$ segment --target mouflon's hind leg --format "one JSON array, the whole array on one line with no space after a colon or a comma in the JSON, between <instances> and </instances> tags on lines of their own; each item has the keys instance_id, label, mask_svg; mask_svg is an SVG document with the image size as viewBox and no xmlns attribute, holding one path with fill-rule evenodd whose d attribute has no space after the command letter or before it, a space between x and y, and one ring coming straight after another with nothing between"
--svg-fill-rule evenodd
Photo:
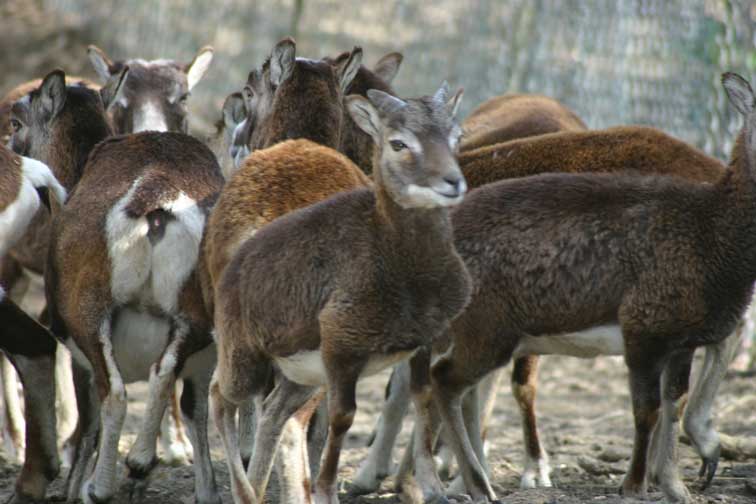
<instances>
[{"instance_id":1,"label":"mouflon's hind leg","mask_svg":"<svg viewBox=\"0 0 756 504\"><path fill-rule=\"evenodd\" d=\"M674 503L689 503L692 499L680 476L678 466L678 439L680 427L680 418L685 404L693 355L693 351L685 351L671 357L664 370L661 378L662 396L662 412L656 427L656 446L649 452L651 460L651 480L659 484L668 501Z\"/></svg>"},{"instance_id":2,"label":"mouflon's hind leg","mask_svg":"<svg viewBox=\"0 0 756 504\"><path fill-rule=\"evenodd\" d=\"M264 498L271 471L277 455L280 441L286 424L292 416L305 405L315 392L315 387L301 385L291 381L281 373L275 373L275 387L265 399L262 410L258 412L257 426L252 457L247 472L247 477L257 497L261 502ZM284 463L284 467L293 467L292 462ZM279 475L279 479L287 479L288 475Z\"/></svg>"},{"instance_id":3,"label":"mouflon's hind leg","mask_svg":"<svg viewBox=\"0 0 756 504\"><path fill-rule=\"evenodd\" d=\"M381 482L391 471L391 455L396 439L402 428L402 423L408 409L410 396L410 367L409 362L403 362L394 367L387 389L387 397L375 428L375 437L369 448L368 454L361 464L351 484L351 493L360 494L375 492L379 487Z\"/></svg>"}]
</instances>

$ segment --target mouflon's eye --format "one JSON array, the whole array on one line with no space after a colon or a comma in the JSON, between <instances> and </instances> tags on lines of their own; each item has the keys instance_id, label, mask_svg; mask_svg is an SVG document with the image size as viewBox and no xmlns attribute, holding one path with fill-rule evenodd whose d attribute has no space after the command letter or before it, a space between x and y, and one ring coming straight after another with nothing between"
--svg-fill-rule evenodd
<instances>
[{"instance_id":1,"label":"mouflon's eye","mask_svg":"<svg viewBox=\"0 0 756 504\"><path fill-rule=\"evenodd\" d=\"M18 132L21 129L22 125L19 121L15 119L11 119L10 122L11 127L14 132Z\"/></svg>"},{"instance_id":2,"label":"mouflon's eye","mask_svg":"<svg viewBox=\"0 0 756 504\"><path fill-rule=\"evenodd\" d=\"M395 152L399 152L400 151L407 148L407 145L403 142L399 140L392 140L389 142L392 148Z\"/></svg>"}]
</instances>

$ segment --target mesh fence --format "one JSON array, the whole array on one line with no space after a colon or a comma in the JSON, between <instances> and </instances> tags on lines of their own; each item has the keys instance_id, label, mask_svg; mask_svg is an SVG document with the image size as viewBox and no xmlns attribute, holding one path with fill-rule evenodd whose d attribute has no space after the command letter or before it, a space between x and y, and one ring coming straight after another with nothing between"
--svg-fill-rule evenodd
<instances>
[{"instance_id":1,"label":"mesh fence","mask_svg":"<svg viewBox=\"0 0 756 504\"><path fill-rule=\"evenodd\" d=\"M207 77L197 88L190 102L199 127L205 127L215 120L225 95L242 86L250 69L261 63L277 40L287 35L296 36L298 54L313 57L335 54L358 44L364 48L368 65L390 50L400 50L406 58L395 84L401 95L428 94L444 80L465 87L464 113L488 97L507 92L528 92L548 94L571 106L593 129L620 124L650 124L692 143L725 160L739 123L729 108L718 80L722 70L735 70L750 78L756 77L756 2L749 0L468 0L365 0L358 2L339 0L59 0L34 0L42 9L67 26L78 26L113 57L130 57L191 59L198 48L208 43L216 47L216 58ZM84 53L70 56L86 59Z\"/></svg>"}]
</instances>

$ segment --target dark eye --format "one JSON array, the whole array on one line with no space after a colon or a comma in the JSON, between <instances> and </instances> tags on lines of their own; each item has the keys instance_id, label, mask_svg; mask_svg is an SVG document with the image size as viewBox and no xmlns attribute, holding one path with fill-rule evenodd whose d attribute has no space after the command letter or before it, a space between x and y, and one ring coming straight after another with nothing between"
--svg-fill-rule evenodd
<instances>
[{"instance_id":1,"label":"dark eye","mask_svg":"<svg viewBox=\"0 0 756 504\"><path fill-rule=\"evenodd\" d=\"M399 152L400 151L407 148L407 145L403 142L399 140L392 140L389 142L392 148L395 152Z\"/></svg>"},{"instance_id":2,"label":"dark eye","mask_svg":"<svg viewBox=\"0 0 756 504\"><path fill-rule=\"evenodd\" d=\"M186 105L187 102L189 97L189 93L186 93L180 97L179 101L182 105Z\"/></svg>"},{"instance_id":3,"label":"dark eye","mask_svg":"<svg viewBox=\"0 0 756 504\"><path fill-rule=\"evenodd\" d=\"M11 119L10 122L11 127L14 132L18 132L21 129L22 125L19 121L15 119Z\"/></svg>"}]
</instances>

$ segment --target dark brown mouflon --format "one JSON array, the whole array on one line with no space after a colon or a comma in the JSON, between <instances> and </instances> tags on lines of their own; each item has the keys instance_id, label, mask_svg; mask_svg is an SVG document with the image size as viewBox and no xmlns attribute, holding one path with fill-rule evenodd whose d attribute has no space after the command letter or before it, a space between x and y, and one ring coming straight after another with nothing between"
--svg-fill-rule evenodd
<instances>
[{"instance_id":1,"label":"dark brown mouflon","mask_svg":"<svg viewBox=\"0 0 756 504\"><path fill-rule=\"evenodd\" d=\"M461 393L487 373L534 345L556 345L555 335L616 327L622 334L608 346L623 354L630 371L630 385L636 429L634 455L621 489L626 496L645 495L648 444L662 405L659 437L672 448L660 451L650 465L650 472L671 502L690 502L690 497L675 468L679 402L686 387L675 379L698 346L720 343L729 335L751 299L756 272L756 231L753 218L756 213L756 117L753 94L746 80L729 73L722 79L731 101L746 119L734 149L729 171L714 184L700 184L674 177L648 177L552 174L501 182L475 190L453 214L455 243L475 283L474 296L467 310L452 324L453 347L433 366L432 377L444 420L451 426L453 444L467 488L475 499L496 498L464 432L459 410L455 408Z\"/></svg>"},{"instance_id":2,"label":"dark brown mouflon","mask_svg":"<svg viewBox=\"0 0 756 504\"><path fill-rule=\"evenodd\" d=\"M358 125L370 134L379 147L375 155L375 191L365 189L344 193L317 204L284 215L259 230L241 246L225 270L216 293L215 315L218 364L211 392L217 423L221 426L232 475L232 490L237 501L250 502L263 498L272 460L270 454L287 419L309 399L319 385L328 384L330 436L314 492L319 499L330 502L335 498L337 466L341 444L355 414L355 383L364 372L372 373L429 346L466 305L470 292L466 270L452 244L452 231L445 206L456 204L465 192L465 184L453 155L460 131L453 121L461 92L449 99L446 86L433 97L404 101L378 91L369 91L370 100L355 96L348 98L349 109ZM276 362L276 387L266 399L251 464L251 482L246 481L241 464L232 421L234 406L263 391Z\"/></svg>"},{"instance_id":3,"label":"dark brown mouflon","mask_svg":"<svg viewBox=\"0 0 756 504\"><path fill-rule=\"evenodd\" d=\"M167 345L157 357L149 383L154 393L147 408L145 423L127 460L131 478L144 478L154 464L155 442L170 387L179 372L186 371L182 402L187 420L193 423L197 501L219 503L207 446L204 408L211 361L183 370L184 363L213 341L194 270L205 219L223 181L213 154L199 141L180 133L146 133L103 140L110 132L101 97L87 89L65 86L63 71L50 73L19 109L30 127L12 140L60 171L60 177L72 190L68 203L55 214L45 281L53 333L73 349L80 424L77 451L68 484L68 498L77 498L83 493L98 500L112 495L118 436L125 409L124 380L144 379L144 376L121 375L114 351L119 333L130 339L136 331L119 330L119 324L142 323L138 331L143 338L166 338ZM118 100L127 69L102 90L107 100ZM94 475L84 483L85 473L100 430L102 436ZM143 345L130 347L129 356L138 354ZM136 356L137 363L149 365L150 361Z\"/></svg>"}]
</instances>

